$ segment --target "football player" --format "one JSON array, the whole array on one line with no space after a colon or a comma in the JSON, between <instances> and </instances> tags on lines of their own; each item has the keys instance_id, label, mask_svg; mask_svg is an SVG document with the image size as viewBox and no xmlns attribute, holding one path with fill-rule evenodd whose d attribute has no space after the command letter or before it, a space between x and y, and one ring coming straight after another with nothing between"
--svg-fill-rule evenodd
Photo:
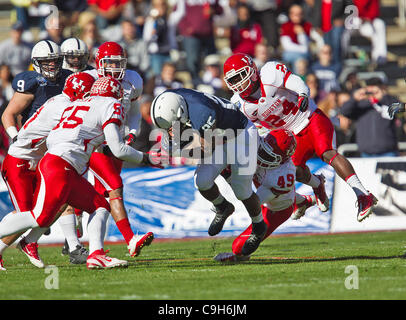
<instances>
[{"instance_id":1,"label":"football player","mask_svg":"<svg viewBox=\"0 0 406 320\"><path fill-rule=\"evenodd\" d=\"M83 98L84 95L89 93L95 78L86 73L76 73L70 75L67 79L63 90L61 94L49 99L28 119L18 133L15 142L11 145L3 162L1 170L2 176L7 186L13 204L17 213L32 210L34 193L37 178L35 170L38 162L43 156L47 149L45 140L49 133L57 124L65 108L75 100ZM36 228L20 241L17 246L22 252L26 254L32 263L36 266L40 268L44 267L44 264L38 253L38 246L37 241L42 234L47 228ZM3 264L2 255L5 249L19 237L21 233L7 237L7 244L0 240L0 268ZM82 245L72 252L73 262L78 263L86 250Z\"/></svg>"},{"instance_id":2,"label":"football player","mask_svg":"<svg viewBox=\"0 0 406 320\"><path fill-rule=\"evenodd\" d=\"M65 81L68 75L72 73L71 71L62 69L63 57L57 44L49 40L41 40L33 48L31 54L34 71L26 71L16 75L12 82L12 86L15 92L4 112L2 116L2 123L12 141L16 139L18 132L18 128L21 128L25 123L48 99L61 93L64 87ZM0 240L0 250L3 245L8 245L16 240L12 238ZM36 254L34 249L33 254Z\"/></svg>"},{"instance_id":3,"label":"football player","mask_svg":"<svg viewBox=\"0 0 406 320\"><path fill-rule=\"evenodd\" d=\"M357 220L362 221L370 215L377 200L373 194L366 190L356 174L350 162L336 151L334 128L330 120L316 105L313 100L309 98L309 89L299 77L291 73L284 64L273 61L266 63L259 72L255 64L250 56L243 54L234 54L224 62L224 79L229 89L234 92L231 101L240 106L240 110L252 121L260 123L270 129L283 128L292 131L296 138L298 147L292 158L297 170L296 176L298 181L312 186L315 193L318 205L321 211L327 211L329 207L329 201L324 189L324 177L311 174L306 162L316 153L322 160L332 166L338 175L347 182L356 194L358 209Z\"/></svg>"},{"instance_id":4,"label":"football player","mask_svg":"<svg viewBox=\"0 0 406 320\"><path fill-rule=\"evenodd\" d=\"M56 220L59 209L66 203L89 213L95 213L90 216L88 224L90 254L87 260L87 268L109 268L127 266L129 262L106 256L103 246L103 241L97 242L101 237L96 233L102 233L103 211L110 211L110 206L104 197L95 191L92 185L82 176L87 170L91 153L105 141L114 155L122 160L140 163L151 164L148 154L140 152L125 144L120 129L125 114L119 100L122 96L121 84L116 80L110 77L104 77L94 81L89 98L73 102L70 106L64 109L58 123L49 134L46 141L48 151L38 164L37 169L38 180L35 188L33 209L16 214L9 214L0 222L0 237L24 231L29 228L46 227L50 226Z\"/></svg>"},{"instance_id":5,"label":"football player","mask_svg":"<svg viewBox=\"0 0 406 320\"><path fill-rule=\"evenodd\" d=\"M90 159L89 167L90 171L95 177L95 187L98 192L108 198L111 208L111 214L119 230L127 243L129 252L131 256L138 256L144 246L150 245L154 238L152 231L142 235L135 235L131 228L123 200L123 183L120 175L122 167L123 161L113 156L108 148L103 148L104 152L94 152ZM109 76L121 82L123 90L123 96L121 102L124 113L123 125L120 130L124 136L128 133L126 140L127 144L131 144L135 136L127 127L128 115L142 92L143 86L143 81L140 75L136 71L130 70L126 70L127 59L125 58L124 51L118 43L114 42L105 42L99 47L95 57L96 68L88 72L97 79L99 77ZM104 216L109 217L106 211Z\"/></svg>"},{"instance_id":6,"label":"football player","mask_svg":"<svg viewBox=\"0 0 406 320\"><path fill-rule=\"evenodd\" d=\"M258 151L258 167L254 177L254 182L257 189L257 194L262 205L262 215L267 226L267 230L263 240L267 237L282 224L291 217L296 199L301 198L301 202L305 202L307 208L315 204L314 196L302 196L295 193L295 183L296 169L291 159L296 149L296 140L294 136L290 131L283 129L276 129L269 132L265 137L261 137L260 144ZM248 260L250 256L243 253L243 248L248 236L251 232L252 225L251 225L234 240L232 246L232 252L219 253L214 259L221 262L230 261L235 262Z\"/></svg>"},{"instance_id":7,"label":"football player","mask_svg":"<svg viewBox=\"0 0 406 320\"><path fill-rule=\"evenodd\" d=\"M195 184L201 195L214 205L215 216L208 230L210 237L220 233L226 220L234 211L234 205L225 199L219 190L215 180L227 165L231 163L231 178L230 185L237 199L241 200L247 210L252 221L252 231L244 246L243 250L247 255L256 250L266 231L266 225L263 221L259 199L252 189L252 181L256 168L256 157L259 137L254 124L243 115L230 101L208 94L189 89L177 89L166 91L157 96L151 104L151 118L155 126L168 131L168 134L173 135L173 141L177 141L176 132L181 138L187 128L194 129L201 147L205 152L203 153L204 159L198 166L195 173ZM206 134L210 132L215 133L215 130L233 133L225 140L218 144L212 144ZM250 160L242 159L242 155L247 155Z\"/></svg>"}]
</instances>

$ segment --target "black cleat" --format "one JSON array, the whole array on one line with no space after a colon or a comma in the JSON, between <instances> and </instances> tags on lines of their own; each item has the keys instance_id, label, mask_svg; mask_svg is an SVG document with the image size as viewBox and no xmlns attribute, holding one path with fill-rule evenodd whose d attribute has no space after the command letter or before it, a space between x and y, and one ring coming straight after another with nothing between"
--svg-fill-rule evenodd
<instances>
[{"instance_id":1,"label":"black cleat","mask_svg":"<svg viewBox=\"0 0 406 320\"><path fill-rule=\"evenodd\" d=\"M235 209L234 205L226 200L224 200L221 204L216 206L212 209L216 214L208 230L208 234L211 236L214 236L221 232L223 228L225 222L229 216L233 213Z\"/></svg>"},{"instance_id":2,"label":"black cleat","mask_svg":"<svg viewBox=\"0 0 406 320\"><path fill-rule=\"evenodd\" d=\"M75 250L69 253L69 259L71 264L82 264L86 263L89 253L87 249L83 246L81 246L77 245Z\"/></svg>"},{"instance_id":3,"label":"black cleat","mask_svg":"<svg viewBox=\"0 0 406 320\"><path fill-rule=\"evenodd\" d=\"M250 255L257 250L265 235L267 230L267 226L265 222L263 221L259 223L252 224L252 231L249 237L242 248L241 255L246 256Z\"/></svg>"}]
</instances>

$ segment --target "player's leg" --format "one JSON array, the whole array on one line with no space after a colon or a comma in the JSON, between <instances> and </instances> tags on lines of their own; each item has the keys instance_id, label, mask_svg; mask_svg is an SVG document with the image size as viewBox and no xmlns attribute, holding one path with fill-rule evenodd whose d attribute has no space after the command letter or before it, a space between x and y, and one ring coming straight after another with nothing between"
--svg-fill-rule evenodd
<instances>
[{"instance_id":1,"label":"player's leg","mask_svg":"<svg viewBox=\"0 0 406 320\"><path fill-rule=\"evenodd\" d=\"M211 236L217 235L223 228L224 224L227 219L234 211L234 205L224 198L224 197L220 192L215 180L219 175L226 165L220 164L221 165L211 164L199 164L196 170L194 178L196 187L201 195L213 204L212 212L214 210L215 216L210 225L207 233Z\"/></svg>"},{"instance_id":2,"label":"player's leg","mask_svg":"<svg viewBox=\"0 0 406 320\"><path fill-rule=\"evenodd\" d=\"M252 123L248 123L246 129L238 135L234 141L227 143L227 148L230 143L233 143L235 148L235 163L231 165L231 177L230 184L237 199L243 203L252 221L252 232L242 248L243 255L248 255L255 251L265 235L267 227L263 219L260 200L256 193L252 189L253 177L256 171L257 165L257 157L259 141L259 137L256 128ZM230 154L227 149L227 157ZM227 158L229 164L231 159Z\"/></svg>"},{"instance_id":3,"label":"player's leg","mask_svg":"<svg viewBox=\"0 0 406 320\"><path fill-rule=\"evenodd\" d=\"M377 203L377 200L363 185L356 174L354 168L347 158L343 156L336 151L335 140L335 135L334 128L330 120L320 110L315 116L310 126L310 130L316 154L326 163L332 166L339 177L343 179L353 190L358 200L358 221L362 221L371 214L372 207Z\"/></svg>"},{"instance_id":4,"label":"player's leg","mask_svg":"<svg viewBox=\"0 0 406 320\"><path fill-rule=\"evenodd\" d=\"M33 206L33 197L36 181L36 176L35 171L29 170L30 166L29 161L17 158L10 155L7 155L2 163L1 172L9 192L10 198L15 209L14 213L17 212L17 213L31 210ZM19 232L5 237L0 240L0 257L2 256L3 252L21 236L25 232ZM35 244L31 248L36 249ZM33 251L34 256L38 254Z\"/></svg>"},{"instance_id":5,"label":"player's leg","mask_svg":"<svg viewBox=\"0 0 406 320\"><path fill-rule=\"evenodd\" d=\"M312 174L309 168L306 164L307 160L308 160L313 156L315 151L312 140L309 136L309 124L306 128L301 131L298 135L294 135L297 141L297 147L295 152L293 156L292 155L292 160L296 167L296 181L300 182L307 185L311 186L316 197L317 204L319 208L322 212L328 211L329 207L329 199L326 193L324 184L325 180L324 176L321 173L320 175Z\"/></svg>"},{"instance_id":6,"label":"player's leg","mask_svg":"<svg viewBox=\"0 0 406 320\"><path fill-rule=\"evenodd\" d=\"M125 267L129 265L127 261L106 256L106 252L104 250L104 237L107 217L110 211L110 205L103 196L99 194L87 180L77 174L71 181L70 183L72 187L68 199L68 203L74 207L92 214L90 214L87 227L89 238L89 255L86 263L88 269L99 268L104 268ZM84 194L88 196L85 198L80 196Z\"/></svg>"},{"instance_id":7,"label":"player's leg","mask_svg":"<svg viewBox=\"0 0 406 320\"><path fill-rule=\"evenodd\" d=\"M296 200L296 205L294 206L294 210L292 214L292 218L293 220L297 220L304 216L307 209L316 204L316 197L311 195L301 195L297 193L296 194L295 196Z\"/></svg>"},{"instance_id":8,"label":"player's leg","mask_svg":"<svg viewBox=\"0 0 406 320\"><path fill-rule=\"evenodd\" d=\"M109 197L111 209L110 213L114 220L120 232L123 236L127 244L129 252L131 256L138 256L140 253L142 248L151 244L154 238L154 234L151 232L141 235L135 235L131 227L124 204L123 197L123 184L120 174L123 162L123 161L98 153L93 153L90 162L90 168L95 177L95 188L99 193Z\"/></svg>"}]
</instances>

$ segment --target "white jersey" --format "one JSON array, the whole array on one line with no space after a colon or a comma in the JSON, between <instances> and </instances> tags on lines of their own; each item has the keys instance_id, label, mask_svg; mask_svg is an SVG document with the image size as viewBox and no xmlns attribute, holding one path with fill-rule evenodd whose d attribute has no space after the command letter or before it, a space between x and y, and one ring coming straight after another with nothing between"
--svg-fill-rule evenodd
<instances>
[{"instance_id":1,"label":"white jersey","mask_svg":"<svg viewBox=\"0 0 406 320\"><path fill-rule=\"evenodd\" d=\"M270 169L266 169L258 167L256 172L254 176L254 182L261 187L270 189L272 192L272 188L285 191L287 192L274 198L270 201L265 201L263 204L271 210L274 211L279 211L283 210L287 208L293 204L295 199L295 188L296 172L296 168L291 160L290 160L276 168Z\"/></svg>"},{"instance_id":2,"label":"white jersey","mask_svg":"<svg viewBox=\"0 0 406 320\"><path fill-rule=\"evenodd\" d=\"M17 140L9 147L8 154L14 157L30 161L31 168L35 168L37 163L43 156L47 150L45 140L50 132L58 123L64 110L71 102L69 97L63 93L62 93L47 100L25 123L18 133Z\"/></svg>"},{"instance_id":3,"label":"white jersey","mask_svg":"<svg viewBox=\"0 0 406 320\"><path fill-rule=\"evenodd\" d=\"M73 166L79 174L83 174L87 169L89 160L92 153L95 149L105 141L105 138L103 130L106 125L110 123L115 123L121 127L124 119L124 113L120 102L116 99L108 97L93 96L82 100L78 100L70 104L63 112L59 122L56 126L50 133L47 139L48 152L62 158Z\"/></svg>"},{"instance_id":4,"label":"white jersey","mask_svg":"<svg viewBox=\"0 0 406 320\"><path fill-rule=\"evenodd\" d=\"M312 99L309 99L309 108L304 112L299 111L297 104L298 100L298 93L285 87L286 81L290 77L291 73L284 64L273 61L265 64L260 71L261 89L261 97L256 101L248 101L241 98L238 94L234 94L231 101L239 106L241 111L253 122L265 122L271 129L282 128L289 130L296 134L306 127L309 122L309 116L318 108Z\"/></svg>"}]
</instances>

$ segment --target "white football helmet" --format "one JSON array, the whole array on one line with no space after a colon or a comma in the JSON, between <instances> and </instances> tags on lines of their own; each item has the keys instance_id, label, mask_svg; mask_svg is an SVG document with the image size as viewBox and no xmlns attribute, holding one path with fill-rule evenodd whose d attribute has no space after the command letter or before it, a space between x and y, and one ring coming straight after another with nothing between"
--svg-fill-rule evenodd
<instances>
[{"instance_id":1,"label":"white football helmet","mask_svg":"<svg viewBox=\"0 0 406 320\"><path fill-rule=\"evenodd\" d=\"M52 81L56 79L62 67L63 59L59 46L55 42L48 40L42 40L37 43L33 48L31 54L31 59L34 70L39 73L44 77Z\"/></svg>"},{"instance_id":2,"label":"white football helmet","mask_svg":"<svg viewBox=\"0 0 406 320\"><path fill-rule=\"evenodd\" d=\"M151 118L155 126L162 129L169 130L172 126L174 121L180 121L180 123L184 125L188 123L189 119L188 118L187 104L184 98L180 95L176 93L168 91L165 91L156 97L153 101L151 107Z\"/></svg>"},{"instance_id":3,"label":"white football helmet","mask_svg":"<svg viewBox=\"0 0 406 320\"><path fill-rule=\"evenodd\" d=\"M78 72L83 71L86 67L88 62L89 56L89 51L87 46L83 40L76 38L69 38L64 41L61 46L61 52L64 57L64 59L62 67L69 70L73 72Z\"/></svg>"}]
</instances>

